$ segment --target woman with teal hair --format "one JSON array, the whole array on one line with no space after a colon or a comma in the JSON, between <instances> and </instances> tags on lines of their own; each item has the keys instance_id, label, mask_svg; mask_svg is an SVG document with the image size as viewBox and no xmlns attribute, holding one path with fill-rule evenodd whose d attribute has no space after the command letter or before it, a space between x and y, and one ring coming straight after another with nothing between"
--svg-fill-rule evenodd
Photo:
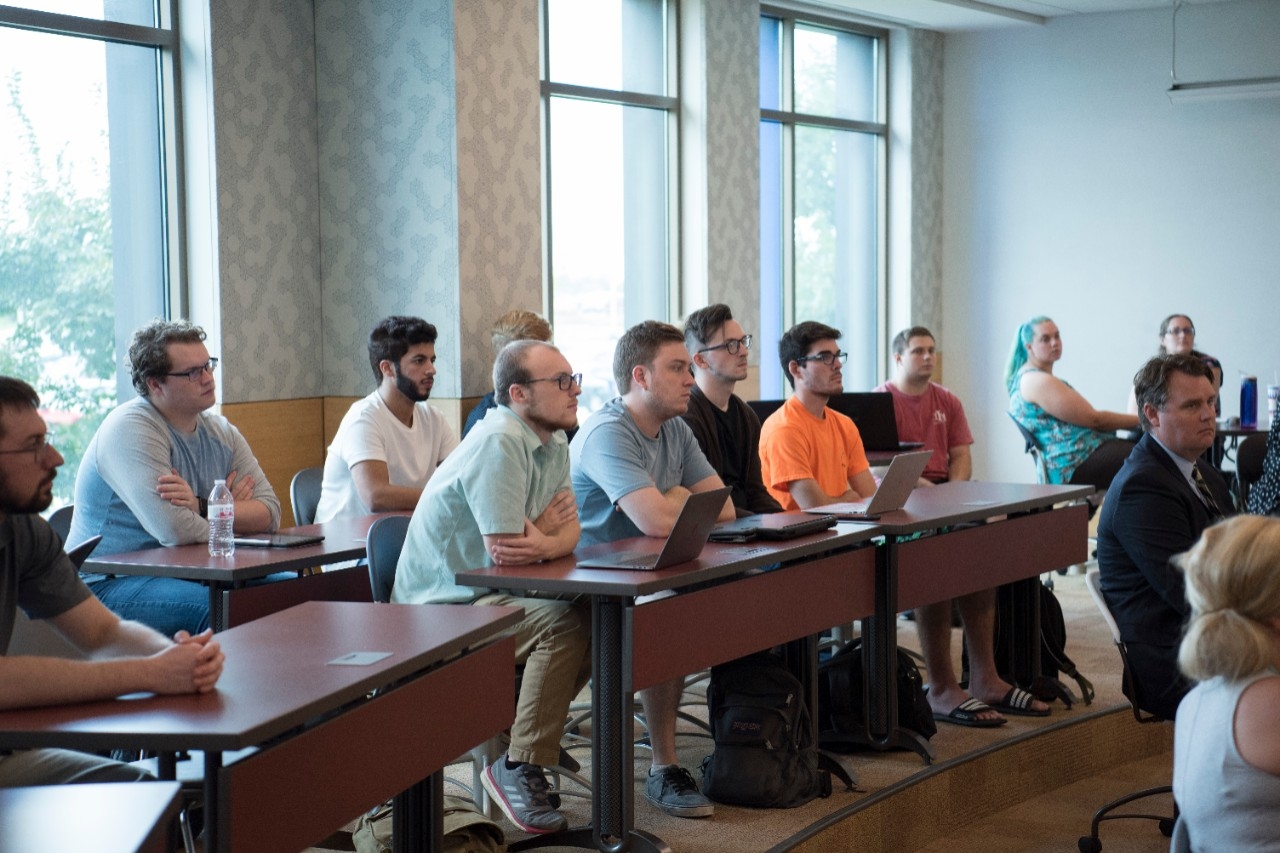
<instances>
[{"instance_id":1,"label":"woman with teal hair","mask_svg":"<svg viewBox=\"0 0 1280 853\"><path fill-rule=\"evenodd\" d=\"M1005 373L1005 381L1010 398L1009 413L1032 434L1045 463L1049 483L1089 484L1100 490L1107 488L1134 444L1110 434L1119 429L1138 430L1138 415L1096 409L1067 383L1053 375L1053 366L1062 356L1062 342L1058 327L1049 317L1038 316L1021 325L1015 338Z\"/></svg>"}]
</instances>

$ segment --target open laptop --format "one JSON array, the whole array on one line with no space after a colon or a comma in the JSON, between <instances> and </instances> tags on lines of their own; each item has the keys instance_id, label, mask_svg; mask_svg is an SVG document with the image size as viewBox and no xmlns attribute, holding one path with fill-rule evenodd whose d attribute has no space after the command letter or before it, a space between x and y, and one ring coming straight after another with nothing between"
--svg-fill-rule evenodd
<instances>
[{"instance_id":1,"label":"open laptop","mask_svg":"<svg viewBox=\"0 0 1280 853\"><path fill-rule=\"evenodd\" d=\"M933 452L928 450L902 453L894 457L876 491L869 500L837 503L815 507L805 512L835 515L839 520L859 521L874 520L884 513L902 509L920 477Z\"/></svg>"},{"instance_id":2,"label":"open laptop","mask_svg":"<svg viewBox=\"0 0 1280 853\"><path fill-rule=\"evenodd\" d=\"M920 442L899 442L892 394L888 392L866 392L862 393L844 393L833 395L828 401L828 407L853 419L858 428L865 451L897 451L917 449L924 445Z\"/></svg>"},{"instance_id":3,"label":"open laptop","mask_svg":"<svg viewBox=\"0 0 1280 853\"><path fill-rule=\"evenodd\" d=\"M786 540L828 529L836 524L837 518L833 515L816 515L800 511L748 515L716 526L710 533L710 542L744 542L757 539L768 540Z\"/></svg>"},{"instance_id":4,"label":"open laptop","mask_svg":"<svg viewBox=\"0 0 1280 853\"><path fill-rule=\"evenodd\" d=\"M698 558L731 491L728 486L692 495L687 498L667 539L659 552L631 551L582 560L577 563L578 568L611 569L641 571L662 569Z\"/></svg>"},{"instance_id":5,"label":"open laptop","mask_svg":"<svg viewBox=\"0 0 1280 853\"><path fill-rule=\"evenodd\" d=\"M299 534L264 533L251 535L237 536L232 539L237 546L256 547L298 547L321 542L325 537L321 535Z\"/></svg>"}]
</instances>

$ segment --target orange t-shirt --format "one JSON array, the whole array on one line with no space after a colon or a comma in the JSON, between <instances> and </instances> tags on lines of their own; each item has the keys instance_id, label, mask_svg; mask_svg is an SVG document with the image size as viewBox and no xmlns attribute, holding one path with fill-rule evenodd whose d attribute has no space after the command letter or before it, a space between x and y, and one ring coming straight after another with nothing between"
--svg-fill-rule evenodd
<instances>
[{"instance_id":1,"label":"orange t-shirt","mask_svg":"<svg viewBox=\"0 0 1280 853\"><path fill-rule=\"evenodd\" d=\"M797 480L814 479L822 490L834 499L849 489L849 480L869 468L861 437L852 419L829 408L825 409L823 419L816 418L793 396L780 408L767 418L762 426L759 448L764 483L773 497L788 511L800 508L790 494L790 483Z\"/></svg>"}]
</instances>

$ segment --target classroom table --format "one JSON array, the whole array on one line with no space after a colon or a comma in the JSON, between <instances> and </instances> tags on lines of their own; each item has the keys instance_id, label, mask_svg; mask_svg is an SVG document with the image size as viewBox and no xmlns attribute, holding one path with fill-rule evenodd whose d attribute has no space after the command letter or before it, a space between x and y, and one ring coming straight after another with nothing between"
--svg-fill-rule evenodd
<instances>
[{"instance_id":1,"label":"classroom table","mask_svg":"<svg viewBox=\"0 0 1280 853\"><path fill-rule=\"evenodd\" d=\"M934 754L927 740L898 726L897 692L894 688L897 664L897 613L1003 584L1016 584L1014 613L1026 615L1012 626L1011 652L1025 659L1033 674L1039 674L1039 616L1038 575L1087 560L1088 507L1080 502L1095 490L1090 486L1063 486L956 481L914 490L902 510L881 515L876 524L885 537L877 555L874 616L863 623L866 701L868 705L866 744L875 749L912 748L929 764Z\"/></svg>"},{"instance_id":2,"label":"classroom table","mask_svg":"<svg viewBox=\"0 0 1280 853\"><path fill-rule=\"evenodd\" d=\"M365 538L372 523L385 515L409 513L389 513L339 518L323 523L283 529L281 533L325 536L320 543L296 547L258 547L238 545L232 555L225 557L210 557L206 543L145 549L89 558L82 567L83 572L123 575L140 575L175 578L204 583L209 588L211 625L219 631L264 614L308 600L371 600L366 568L317 573L281 583L246 586L247 582L278 572L297 571L365 558Z\"/></svg>"},{"instance_id":3,"label":"classroom table","mask_svg":"<svg viewBox=\"0 0 1280 853\"><path fill-rule=\"evenodd\" d=\"M169 826L178 812L180 787L176 782L57 784L56 785L0 789L0 851L7 853L49 853L53 851L75 851L79 853L167 853Z\"/></svg>"},{"instance_id":4,"label":"classroom table","mask_svg":"<svg viewBox=\"0 0 1280 853\"><path fill-rule=\"evenodd\" d=\"M514 639L500 635L521 619L520 608L309 601L219 634L227 660L216 690L208 694L169 696L140 695L75 705L0 712L0 749L56 747L94 751L116 748L158 751L163 775L172 779L175 753L186 750L203 751L206 851L302 850L393 795L397 850L422 851L440 846L442 768L459 755L505 729L514 717ZM222 754L252 747L259 749L224 766ZM368 652L387 656L363 661L348 656Z\"/></svg>"},{"instance_id":5,"label":"classroom table","mask_svg":"<svg viewBox=\"0 0 1280 853\"><path fill-rule=\"evenodd\" d=\"M760 650L797 641L806 643L807 671L802 673L811 708L816 709L816 654L813 638L822 630L872 613L875 564L874 548L866 547L880 532L873 524L853 529L830 530L784 542L707 545L698 559L667 569L647 572L601 569L578 569L576 560L620 551L660 549L661 540L640 538L581 548L574 555L534 566L484 568L458 573L458 583L519 593L533 590L590 596L593 620L592 723L593 793L591 825L529 839L510 846L511 851L547 846L567 846L605 851L668 851L661 839L633 826L633 692Z\"/></svg>"}]
</instances>

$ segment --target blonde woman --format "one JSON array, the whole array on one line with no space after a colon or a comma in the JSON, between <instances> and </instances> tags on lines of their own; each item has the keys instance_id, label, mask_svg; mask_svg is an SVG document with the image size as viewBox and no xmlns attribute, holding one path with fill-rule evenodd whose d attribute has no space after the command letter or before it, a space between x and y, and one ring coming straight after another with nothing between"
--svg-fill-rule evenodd
<instances>
[{"instance_id":1,"label":"blonde woman","mask_svg":"<svg viewBox=\"0 0 1280 853\"><path fill-rule=\"evenodd\" d=\"M1192 850L1280 851L1280 729L1275 722L1280 703L1280 519L1240 516L1207 529L1191 551L1175 559L1184 572L1191 615L1179 652L1179 666L1189 678L1200 682L1182 701L1176 716L1173 788L1182 813L1178 835L1186 835Z\"/></svg>"}]
</instances>

